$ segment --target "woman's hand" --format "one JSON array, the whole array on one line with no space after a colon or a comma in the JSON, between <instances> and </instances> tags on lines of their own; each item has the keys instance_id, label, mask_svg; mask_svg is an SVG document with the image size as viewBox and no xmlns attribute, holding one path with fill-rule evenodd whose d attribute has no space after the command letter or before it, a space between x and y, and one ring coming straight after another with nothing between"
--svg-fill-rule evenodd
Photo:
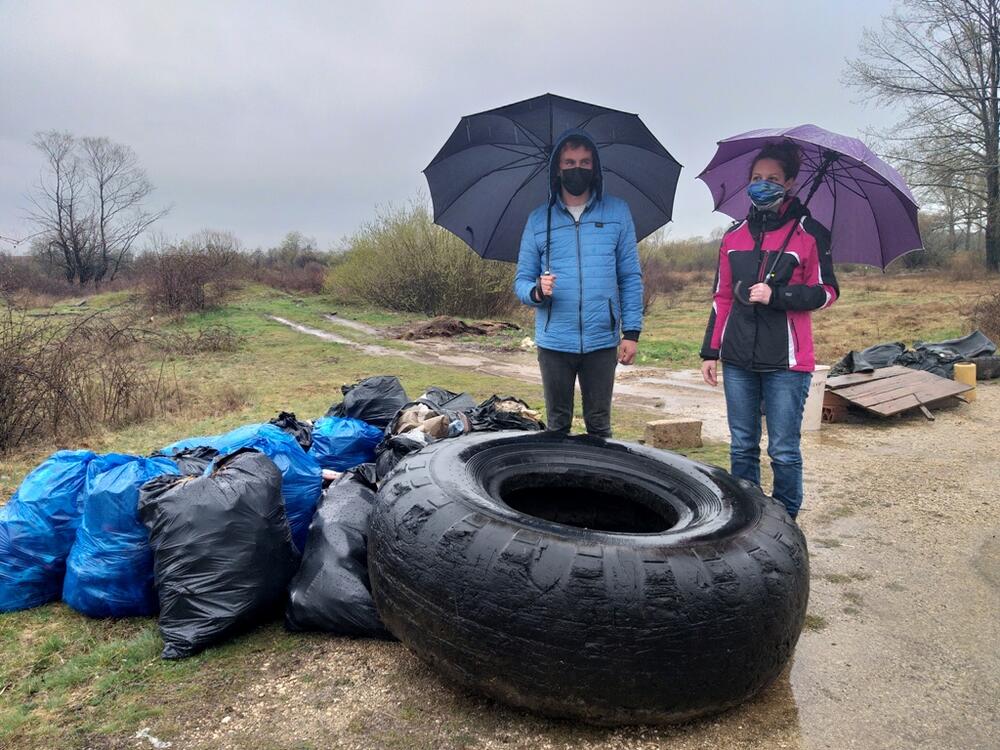
<instances>
[{"instance_id":1,"label":"woman's hand","mask_svg":"<svg viewBox=\"0 0 1000 750\"><path fill-rule=\"evenodd\" d=\"M701 371L704 380L707 384L714 387L718 385L717 370L718 360L703 360Z\"/></svg>"},{"instance_id":2,"label":"woman's hand","mask_svg":"<svg viewBox=\"0 0 1000 750\"><path fill-rule=\"evenodd\" d=\"M758 283L749 288L749 299L751 303L769 304L772 294L772 289L767 283Z\"/></svg>"}]
</instances>

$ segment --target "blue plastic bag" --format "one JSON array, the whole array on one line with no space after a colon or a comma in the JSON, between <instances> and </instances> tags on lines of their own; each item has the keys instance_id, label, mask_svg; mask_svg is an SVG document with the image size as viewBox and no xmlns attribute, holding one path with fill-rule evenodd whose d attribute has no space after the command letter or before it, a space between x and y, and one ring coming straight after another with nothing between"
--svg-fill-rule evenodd
<instances>
[{"instance_id":1,"label":"blue plastic bag","mask_svg":"<svg viewBox=\"0 0 1000 750\"><path fill-rule=\"evenodd\" d=\"M50 456L27 476L8 503L0 508L0 613L34 607L59 598L62 591L67 557L74 541L81 516L87 467L97 455L90 451L60 451Z\"/></svg>"},{"instance_id":2,"label":"blue plastic bag","mask_svg":"<svg viewBox=\"0 0 1000 750\"><path fill-rule=\"evenodd\" d=\"M164 457L147 458L118 454L96 457L88 466L82 520L68 558L62 599L72 608L90 617L114 617L147 616L157 613L158 605L153 576L153 557L146 529L139 519L137 507L140 487L152 478L166 474L179 475L180 471L173 461Z\"/></svg>"},{"instance_id":3,"label":"blue plastic bag","mask_svg":"<svg viewBox=\"0 0 1000 750\"><path fill-rule=\"evenodd\" d=\"M313 442L309 452L318 462L322 468L345 471L363 463L375 461L375 449L384 436L382 430L363 421L354 418L324 417L315 421L313 428Z\"/></svg>"},{"instance_id":4,"label":"blue plastic bag","mask_svg":"<svg viewBox=\"0 0 1000 750\"><path fill-rule=\"evenodd\" d=\"M184 449L202 445L209 446L219 451L220 458L229 455L242 448L254 448L271 458L282 473L282 496L294 543L300 552L304 547L309 526L322 491L322 469L314 457L304 451L294 437L273 424L265 423L242 426L222 435L184 439L165 447L159 452L170 455ZM206 469L206 473L211 472L211 466Z\"/></svg>"}]
</instances>

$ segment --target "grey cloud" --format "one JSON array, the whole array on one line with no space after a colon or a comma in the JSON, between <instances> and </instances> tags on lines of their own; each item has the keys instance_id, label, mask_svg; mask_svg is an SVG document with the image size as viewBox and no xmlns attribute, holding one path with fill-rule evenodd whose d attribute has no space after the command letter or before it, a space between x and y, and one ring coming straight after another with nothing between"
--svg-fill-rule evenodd
<instances>
[{"instance_id":1,"label":"grey cloud","mask_svg":"<svg viewBox=\"0 0 1000 750\"><path fill-rule=\"evenodd\" d=\"M844 58L854 54L863 25L875 25L890 1L736 3L618 2L375 3L0 2L0 234L25 233L23 195L37 179L41 163L30 145L35 130L62 129L82 135L104 135L135 147L157 189L155 200L175 207L160 229L177 236L208 227L234 230L249 246L275 244L289 229L298 229L329 245L372 216L377 203L408 201L424 184L420 173L463 115L549 91L636 112L685 166L675 205L674 237L708 232L726 220L712 213L708 191L693 178L711 156L716 139L751 128L812 122L853 135L888 116L851 102L856 96L839 85Z\"/></svg>"}]
</instances>

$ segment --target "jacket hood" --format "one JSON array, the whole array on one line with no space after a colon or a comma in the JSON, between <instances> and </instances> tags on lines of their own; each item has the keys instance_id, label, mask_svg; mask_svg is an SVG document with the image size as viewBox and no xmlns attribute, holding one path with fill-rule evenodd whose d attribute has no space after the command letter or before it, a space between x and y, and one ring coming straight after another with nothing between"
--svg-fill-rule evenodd
<instances>
[{"instance_id":1,"label":"jacket hood","mask_svg":"<svg viewBox=\"0 0 1000 750\"><path fill-rule=\"evenodd\" d=\"M549 202L553 203L559 193L558 156L565 142L571 138L577 138L589 143L594 156L594 177L592 188L594 197L599 200L603 193L603 172L601 166L600 155L595 141L586 131L580 128L572 128L565 131L556 139L549 157Z\"/></svg>"}]
</instances>

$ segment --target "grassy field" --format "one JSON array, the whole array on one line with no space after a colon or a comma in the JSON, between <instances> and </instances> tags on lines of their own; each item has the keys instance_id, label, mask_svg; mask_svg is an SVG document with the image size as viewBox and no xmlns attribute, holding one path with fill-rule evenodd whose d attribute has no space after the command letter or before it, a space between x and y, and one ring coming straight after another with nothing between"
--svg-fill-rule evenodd
<instances>
[{"instance_id":1,"label":"grassy field","mask_svg":"<svg viewBox=\"0 0 1000 750\"><path fill-rule=\"evenodd\" d=\"M154 620L93 621L80 616L58 603L30 611L0 616L0 748L109 747L155 718L160 736L169 739L172 723L206 705L216 705L240 688L256 665L273 654L295 649L312 637L287 634L276 623L179 664L159 660L161 645ZM254 286L243 291L224 309L175 321L154 319L151 324L192 330L211 324L227 324L243 337L244 344L235 352L176 357L168 366L182 396L167 416L119 430L101 432L68 445L41 444L0 458L0 503L9 497L26 472L57 447L82 447L144 454L178 438L221 431L245 423L270 419L280 410L292 410L304 419L319 416L340 397L340 386L372 374L397 373L412 396L433 384L485 398L494 393L517 394L535 406L542 406L541 389L536 385L452 367L434 367L393 356L373 356L355 348L303 335L265 319L269 313L363 342L371 337L329 324L321 315L331 311L381 327L407 323L415 318L369 309L349 308L322 298L298 297ZM966 330L962 310L983 289L981 284L948 282L930 277L863 276L843 279L843 301L815 319L820 359L831 363L847 350L886 340L932 339L956 335ZM707 310L707 283L660 300L648 318L641 345L641 364L678 368L695 366ZM649 413L618 408L614 415L617 436L638 439ZM713 444L693 454L702 460L725 464L727 447ZM90 308L122 303L123 294L91 298ZM517 337L509 336L484 343L491 348L510 347ZM75 308L57 305L53 311L72 315ZM399 342L378 342L391 347Z\"/></svg>"}]
</instances>

